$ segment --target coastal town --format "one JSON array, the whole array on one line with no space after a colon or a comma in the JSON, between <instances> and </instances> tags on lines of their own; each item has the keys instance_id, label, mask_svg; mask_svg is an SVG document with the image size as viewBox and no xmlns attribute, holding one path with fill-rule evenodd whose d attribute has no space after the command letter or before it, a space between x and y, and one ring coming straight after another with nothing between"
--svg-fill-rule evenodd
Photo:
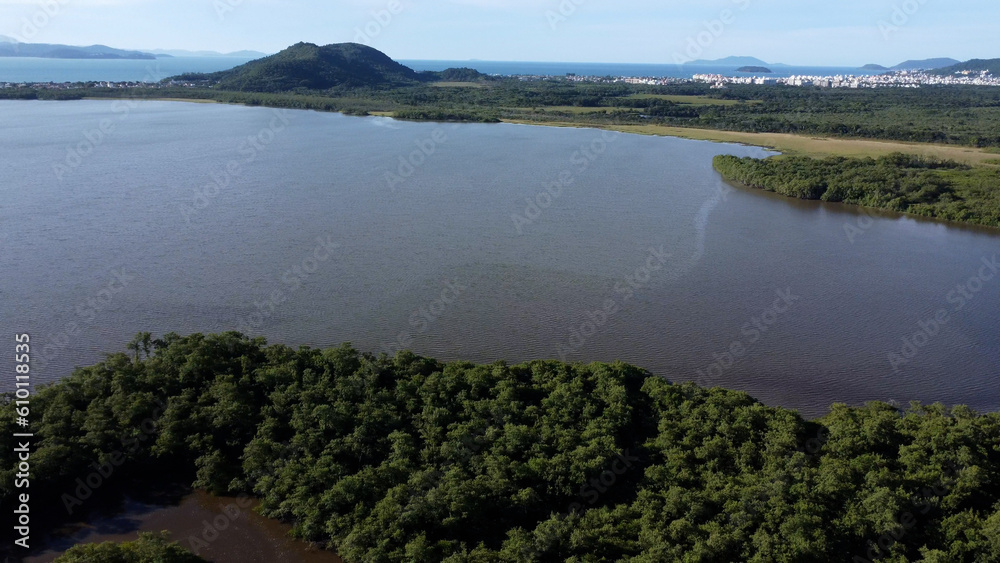
<instances>
[{"instance_id":1,"label":"coastal town","mask_svg":"<svg viewBox=\"0 0 1000 563\"><path fill-rule=\"evenodd\" d=\"M941 75L931 74L924 71L904 71L868 75L795 75L784 77L775 77L764 75L730 75L718 73L708 74L695 74L691 79L672 77L608 77L586 76L569 74L564 79L575 82L606 83L622 83L661 86L688 83L709 83L715 88L724 88L730 85L782 85L798 87L809 86L829 88L917 88L923 86L947 86L951 85L978 86L1000 86L1000 77L994 76L987 72L964 72L952 75ZM556 78L541 76L518 76L523 80L539 80Z\"/></svg>"},{"instance_id":2,"label":"coastal town","mask_svg":"<svg viewBox=\"0 0 1000 563\"><path fill-rule=\"evenodd\" d=\"M918 88L922 86L962 85L969 86L1000 86L1000 77L995 77L987 72L967 72L951 75L939 75L918 71L904 71L872 75L850 75L818 76L796 75L779 78L763 76L728 76L717 74L697 74L692 77L694 82L710 83L716 88L723 88L730 84L751 84L756 85L779 84L790 86L812 86L828 88Z\"/></svg>"},{"instance_id":3,"label":"coastal town","mask_svg":"<svg viewBox=\"0 0 1000 563\"><path fill-rule=\"evenodd\" d=\"M795 75L784 77L760 75L695 74L691 78L656 76L590 76L571 74L555 76L551 75L492 75L498 78L513 78L525 81L565 80L578 83L624 84L663 86L690 83L707 83L718 89L725 88L731 85L781 85L798 87L845 88L918 88L924 86L1000 86L1000 78L985 71L979 72L967 71L950 75L939 75L921 71L908 71L904 70L870 75ZM0 82L0 89L23 88L54 90L71 90L83 88L127 89L148 88L198 88L207 86L206 81L195 81L170 79L158 82L140 82L136 81L47 82L25 83Z\"/></svg>"}]
</instances>

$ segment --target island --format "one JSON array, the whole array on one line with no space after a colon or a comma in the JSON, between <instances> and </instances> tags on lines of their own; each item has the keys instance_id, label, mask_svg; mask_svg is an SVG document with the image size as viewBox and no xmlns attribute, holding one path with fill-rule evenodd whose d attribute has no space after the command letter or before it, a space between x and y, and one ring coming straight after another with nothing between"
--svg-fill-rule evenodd
<instances>
[{"instance_id":1,"label":"island","mask_svg":"<svg viewBox=\"0 0 1000 563\"><path fill-rule=\"evenodd\" d=\"M872 64L867 64L862 67L861 66L861 70L876 71L886 71L890 68L877 64Z\"/></svg>"},{"instance_id":2,"label":"island","mask_svg":"<svg viewBox=\"0 0 1000 563\"><path fill-rule=\"evenodd\" d=\"M0 36L0 57L24 57L62 59L91 59L155 60L157 56L153 54L139 51L117 49L103 45L94 45L83 47L55 44L44 44L22 43L5 36Z\"/></svg>"},{"instance_id":3,"label":"island","mask_svg":"<svg viewBox=\"0 0 1000 563\"><path fill-rule=\"evenodd\" d=\"M771 69L761 66L742 66L737 69L737 72L750 73L774 73Z\"/></svg>"}]
</instances>

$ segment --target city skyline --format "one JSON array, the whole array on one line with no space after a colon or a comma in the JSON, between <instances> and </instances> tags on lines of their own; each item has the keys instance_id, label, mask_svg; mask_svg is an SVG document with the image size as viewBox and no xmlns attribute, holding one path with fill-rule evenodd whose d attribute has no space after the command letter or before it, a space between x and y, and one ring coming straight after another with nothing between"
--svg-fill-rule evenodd
<instances>
[{"instance_id":1,"label":"city skyline","mask_svg":"<svg viewBox=\"0 0 1000 563\"><path fill-rule=\"evenodd\" d=\"M4 0L0 2L1 34L25 42L79 45L102 44L124 49L173 49L230 51L251 50L273 53L300 41L324 44L353 41L368 44L399 60L471 60L671 64L697 59L715 59L730 56L754 56L771 63L826 66L857 66L871 62L890 66L908 59L947 57L963 60L995 57L1000 43L987 27L1000 13L1000 5L974 0L959 6L926 0L820 3L801 4L783 0L713 0L709 2L628 0L611 5L590 0L443 0L434 5L407 0L347 0L331 6L312 1L289 5L266 0Z\"/></svg>"}]
</instances>

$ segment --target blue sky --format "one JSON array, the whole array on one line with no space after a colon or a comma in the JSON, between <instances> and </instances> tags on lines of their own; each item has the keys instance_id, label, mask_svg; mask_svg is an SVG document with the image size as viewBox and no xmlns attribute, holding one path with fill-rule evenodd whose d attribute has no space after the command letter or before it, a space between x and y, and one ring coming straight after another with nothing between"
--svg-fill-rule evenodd
<instances>
[{"instance_id":1,"label":"blue sky","mask_svg":"<svg viewBox=\"0 0 1000 563\"><path fill-rule=\"evenodd\" d=\"M985 0L667 0L0 0L0 34L26 41L81 45L102 43L121 48L205 49L227 51L246 49L274 52L300 40L321 44L361 40L397 59L498 60L597 62L672 63L679 59L750 55L775 63L853 66L871 62L890 65L912 58L951 57L959 59L1000 57L1000 2Z\"/></svg>"}]
</instances>

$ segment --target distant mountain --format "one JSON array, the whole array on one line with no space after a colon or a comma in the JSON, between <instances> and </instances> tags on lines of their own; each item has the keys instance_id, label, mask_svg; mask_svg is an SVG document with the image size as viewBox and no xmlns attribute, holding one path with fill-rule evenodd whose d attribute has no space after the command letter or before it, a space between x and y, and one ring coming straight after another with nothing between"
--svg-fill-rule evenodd
<instances>
[{"instance_id":1,"label":"distant mountain","mask_svg":"<svg viewBox=\"0 0 1000 563\"><path fill-rule=\"evenodd\" d=\"M219 89L258 92L281 92L299 89L316 90L326 90L338 87L383 87L421 82L421 76L412 69L396 62L380 51L364 45L353 43L334 44L321 47L310 43L298 43L276 54L238 66L229 70L203 75L185 75L176 78L187 80L201 79L216 82Z\"/></svg>"},{"instance_id":2,"label":"distant mountain","mask_svg":"<svg viewBox=\"0 0 1000 563\"><path fill-rule=\"evenodd\" d=\"M890 68L877 64L867 64L860 68L863 70L878 71L886 71Z\"/></svg>"},{"instance_id":3,"label":"distant mountain","mask_svg":"<svg viewBox=\"0 0 1000 563\"><path fill-rule=\"evenodd\" d=\"M244 50L227 53L222 53L214 51L208 51L202 50L198 51L180 50L174 49L170 50L162 49L156 49L148 51L157 55L167 55L177 57L222 57L243 58L256 59L268 56L267 53L249 50Z\"/></svg>"},{"instance_id":4,"label":"distant mountain","mask_svg":"<svg viewBox=\"0 0 1000 563\"><path fill-rule=\"evenodd\" d=\"M154 54L143 52L117 49L102 45L95 45L83 47L54 44L43 44L21 43L12 38L4 36L0 42L0 57L28 57L66 59L136 59L147 60L156 58Z\"/></svg>"},{"instance_id":5,"label":"distant mountain","mask_svg":"<svg viewBox=\"0 0 1000 563\"><path fill-rule=\"evenodd\" d=\"M935 69L934 74L946 75L961 72L979 73L983 71L987 71L994 76L1000 76L1000 59L974 59L969 61L946 67Z\"/></svg>"},{"instance_id":6,"label":"distant mountain","mask_svg":"<svg viewBox=\"0 0 1000 563\"><path fill-rule=\"evenodd\" d=\"M731 56L726 58L711 60L699 60L691 61L684 64L704 66L729 66L733 67L752 66L759 66L763 67L774 66L788 66L780 63L770 64L755 57L739 56Z\"/></svg>"},{"instance_id":7,"label":"distant mountain","mask_svg":"<svg viewBox=\"0 0 1000 563\"><path fill-rule=\"evenodd\" d=\"M892 70L931 70L959 64L961 61L949 58L934 58L922 60L909 60L892 67Z\"/></svg>"}]
</instances>

